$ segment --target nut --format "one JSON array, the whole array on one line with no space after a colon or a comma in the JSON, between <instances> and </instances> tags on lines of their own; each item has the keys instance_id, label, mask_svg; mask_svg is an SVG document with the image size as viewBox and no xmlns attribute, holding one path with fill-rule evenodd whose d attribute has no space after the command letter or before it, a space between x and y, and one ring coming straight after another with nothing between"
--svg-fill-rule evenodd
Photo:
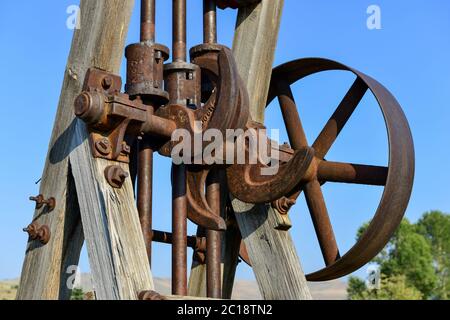
<instances>
[{"instance_id":1,"label":"nut","mask_svg":"<svg viewBox=\"0 0 450 320\"><path fill-rule=\"evenodd\" d=\"M277 200L272 203L272 207L277 210L280 214L284 215L288 214L289 210L296 204L296 200L285 197L281 197L283 198Z\"/></svg>"},{"instance_id":2,"label":"nut","mask_svg":"<svg viewBox=\"0 0 450 320\"><path fill-rule=\"evenodd\" d=\"M105 177L108 183L114 188L118 189L122 188L123 185L125 181L129 176L129 174L119 166L118 165L114 165L106 168L104 174L105 172Z\"/></svg>"},{"instance_id":3,"label":"nut","mask_svg":"<svg viewBox=\"0 0 450 320\"><path fill-rule=\"evenodd\" d=\"M138 299L142 301L159 301L166 300L166 298L158 293L154 291L141 291L138 295Z\"/></svg>"},{"instance_id":4,"label":"nut","mask_svg":"<svg viewBox=\"0 0 450 320\"><path fill-rule=\"evenodd\" d=\"M109 76L107 76L103 78L102 82L102 86L104 90L106 90L110 89L113 83L113 81L111 77Z\"/></svg>"},{"instance_id":5,"label":"nut","mask_svg":"<svg viewBox=\"0 0 450 320\"><path fill-rule=\"evenodd\" d=\"M131 151L131 147L124 141L122 143L122 153L125 155L130 155Z\"/></svg>"},{"instance_id":6,"label":"nut","mask_svg":"<svg viewBox=\"0 0 450 320\"><path fill-rule=\"evenodd\" d=\"M44 203L44 198L42 194L39 195L35 197L33 197L33 196L29 198L31 202L32 201L35 201L36 203L36 209L39 209L43 207Z\"/></svg>"},{"instance_id":7,"label":"nut","mask_svg":"<svg viewBox=\"0 0 450 320\"><path fill-rule=\"evenodd\" d=\"M39 241L42 245L46 245L49 241L51 236L50 228L46 225L39 226L37 222L33 222L33 223L28 226L28 227L23 229L24 232L27 232L31 240L35 241L35 240Z\"/></svg>"},{"instance_id":8,"label":"nut","mask_svg":"<svg viewBox=\"0 0 450 320\"><path fill-rule=\"evenodd\" d=\"M96 150L102 155L105 156L109 155L112 151L112 147L108 139L107 138L103 138L103 139L96 141L95 146Z\"/></svg>"},{"instance_id":9,"label":"nut","mask_svg":"<svg viewBox=\"0 0 450 320\"><path fill-rule=\"evenodd\" d=\"M48 212L50 212L54 210L56 206L56 199L52 197L48 199L43 202L47 206Z\"/></svg>"}]
</instances>

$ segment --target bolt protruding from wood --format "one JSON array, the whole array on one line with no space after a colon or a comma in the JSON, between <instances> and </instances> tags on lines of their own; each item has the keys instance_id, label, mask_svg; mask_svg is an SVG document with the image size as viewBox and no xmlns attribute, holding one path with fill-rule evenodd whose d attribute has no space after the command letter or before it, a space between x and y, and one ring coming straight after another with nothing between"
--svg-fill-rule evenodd
<instances>
[{"instance_id":1,"label":"bolt protruding from wood","mask_svg":"<svg viewBox=\"0 0 450 320\"><path fill-rule=\"evenodd\" d=\"M111 144L107 138L103 138L103 139L96 141L95 146L96 149L101 155L106 156L112 152L112 148Z\"/></svg>"},{"instance_id":2,"label":"bolt protruding from wood","mask_svg":"<svg viewBox=\"0 0 450 320\"><path fill-rule=\"evenodd\" d=\"M277 210L280 214L284 215L288 214L289 210L296 204L296 200L285 197L281 197L283 198L277 200L272 203L272 207Z\"/></svg>"},{"instance_id":3,"label":"bolt protruding from wood","mask_svg":"<svg viewBox=\"0 0 450 320\"><path fill-rule=\"evenodd\" d=\"M51 234L50 229L47 225L38 226L40 225L36 222L34 222L27 227L22 230L25 232L27 232L31 240L35 241L39 241L42 245L46 245L49 242Z\"/></svg>"},{"instance_id":4,"label":"bolt protruding from wood","mask_svg":"<svg viewBox=\"0 0 450 320\"><path fill-rule=\"evenodd\" d=\"M108 167L105 169L105 177L108 183L114 188L121 189L125 181L129 176L128 172L127 172L121 167L117 165L113 165Z\"/></svg>"},{"instance_id":5,"label":"bolt protruding from wood","mask_svg":"<svg viewBox=\"0 0 450 320\"><path fill-rule=\"evenodd\" d=\"M50 213L52 211L54 210L56 206L56 202L55 198L52 197L46 200L42 194L39 195L33 198L33 196L29 198L32 201L36 202L36 209L40 209L45 205Z\"/></svg>"},{"instance_id":6,"label":"bolt protruding from wood","mask_svg":"<svg viewBox=\"0 0 450 320\"><path fill-rule=\"evenodd\" d=\"M48 199L43 202L46 206L48 210L48 212L50 212L54 210L56 206L56 199L52 197Z\"/></svg>"},{"instance_id":7,"label":"bolt protruding from wood","mask_svg":"<svg viewBox=\"0 0 450 320\"><path fill-rule=\"evenodd\" d=\"M41 194L39 195L34 197L34 196L29 197L29 200L32 201L36 202L36 209L39 209L43 207L44 206L44 202L45 200L43 195Z\"/></svg>"}]
</instances>

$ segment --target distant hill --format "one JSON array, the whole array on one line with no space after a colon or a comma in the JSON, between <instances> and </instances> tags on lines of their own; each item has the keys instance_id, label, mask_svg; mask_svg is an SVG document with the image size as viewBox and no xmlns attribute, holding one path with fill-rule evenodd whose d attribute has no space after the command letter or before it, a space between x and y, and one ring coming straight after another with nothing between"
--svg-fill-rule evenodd
<instances>
[{"instance_id":1,"label":"distant hill","mask_svg":"<svg viewBox=\"0 0 450 320\"><path fill-rule=\"evenodd\" d=\"M347 297L346 290L347 286L346 283L340 280L320 283L309 283L310 288L313 298L317 300L345 300ZM235 284L233 295L233 300L260 300L261 298L257 284L253 281L243 280L238 280ZM18 284L18 280L6 280L4 281L0 281L0 300L11 300L15 298ZM170 279L154 278L156 290L163 295L170 294L171 283ZM92 282L89 274L83 274L81 278L81 284L83 291L87 292L92 291Z\"/></svg>"}]
</instances>

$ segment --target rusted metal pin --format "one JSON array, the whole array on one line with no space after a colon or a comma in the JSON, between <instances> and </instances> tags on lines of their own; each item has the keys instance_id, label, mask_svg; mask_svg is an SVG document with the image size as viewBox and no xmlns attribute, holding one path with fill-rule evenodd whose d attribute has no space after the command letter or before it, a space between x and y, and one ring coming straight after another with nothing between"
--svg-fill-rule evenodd
<instances>
[{"instance_id":1,"label":"rusted metal pin","mask_svg":"<svg viewBox=\"0 0 450 320\"><path fill-rule=\"evenodd\" d=\"M125 181L129 176L129 174L119 166L117 165L113 165L107 167L104 172L105 177L110 186L117 189L123 188L122 187L125 182Z\"/></svg>"},{"instance_id":2,"label":"rusted metal pin","mask_svg":"<svg viewBox=\"0 0 450 320\"><path fill-rule=\"evenodd\" d=\"M217 231L207 230L206 233L207 245L206 256L207 278L207 297L220 299L222 295L221 258L221 233ZM217 15L216 0L203 0L203 27L204 31L203 42L206 44L213 44L217 43ZM221 214L221 179L218 169L213 169L209 174L206 183L206 196L208 204L213 212L219 217Z\"/></svg>"},{"instance_id":3,"label":"rusted metal pin","mask_svg":"<svg viewBox=\"0 0 450 320\"><path fill-rule=\"evenodd\" d=\"M155 42L155 23L156 9L155 0L141 0L141 21L140 38L141 42L151 42L151 43Z\"/></svg>"},{"instance_id":4,"label":"rusted metal pin","mask_svg":"<svg viewBox=\"0 0 450 320\"><path fill-rule=\"evenodd\" d=\"M44 203L44 196L41 194L37 196L33 196L29 197L30 202L31 201L34 201L36 204L36 209L39 209L43 207Z\"/></svg>"},{"instance_id":5,"label":"rusted metal pin","mask_svg":"<svg viewBox=\"0 0 450 320\"><path fill-rule=\"evenodd\" d=\"M29 198L32 201L36 202L36 209L41 209L44 205L47 207L48 211L49 212L54 210L56 206L56 199L52 197L48 199L45 199L43 195L41 194L35 197L33 196Z\"/></svg>"},{"instance_id":6,"label":"rusted metal pin","mask_svg":"<svg viewBox=\"0 0 450 320\"><path fill-rule=\"evenodd\" d=\"M172 293L175 295L187 296L187 205L186 188L187 184L186 179L186 167L183 165L172 165L172 232L173 236L172 253Z\"/></svg>"},{"instance_id":7,"label":"rusted metal pin","mask_svg":"<svg viewBox=\"0 0 450 320\"><path fill-rule=\"evenodd\" d=\"M178 62L184 62L187 60L186 39L186 0L173 0L173 61Z\"/></svg>"},{"instance_id":8,"label":"rusted metal pin","mask_svg":"<svg viewBox=\"0 0 450 320\"><path fill-rule=\"evenodd\" d=\"M207 296L210 298L216 298L218 299L222 297L221 260L221 233L217 231L207 230L207 248L206 253L207 275ZM221 181L218 169L213 169L207 178L206 187L206 197L209 205L213 212L220 216L221 207L221 203L220 199L221 195L220 189L221 185Z\"/></svg>"},{"instance_id":9,"label":"rusted metal pin","mask_svg":"<svg viewBox=\"0 0 450 320\"><path fill-rule=\"evenodd\" d=\"M50 228L46 225L41 225L41 226L36 222L34 222L27 227L22 230L28 234L31 240L35 241L35 240L39 241L42 245L46 245L49 241L51 236Z\"/></svg>"},{"instance_id":10,"label":"rusted metal pin","mask_svg":"<svg viewBox=\"0 0 450 320\"><path fill-rule=\"evenodd\" d=\"M137 199L137 204L141 226L147 251L149 262L151 267L152 232L152 199L153 171L153 154L154 152L149 142L148 137L144 137L142 141L139 142L138 167L138 176Z\"/></svg>"},{"instance_id":11,"label":"rusted metal pin","mask_svg":"<svg viewBox=\"0 0 450 320\"><path fill-rule=\"evenodd\" d=\"M204 43L212 44L213 43L217 43L217 23L216 0L203 0L203 19Z\"/></svg>"},{"instance_id":12,"label":"rusted metal pin","mask_svg":"<svg viewBox=\"0 0 450 320\"><path fill-rule=\"evenodd\" d=\"M172 259L172 293L176 295L187 295L187 210L186 185L186 169L184 165L173 165L172 170L172 228L173 232ZM184 62L187 60L186 39L186 0L173 0L173 62Z\"/></svg>"},{"instance_id":13,"label":"rusted metal pin","mask_svg":"<svg viewBox=\"0 0 450 320\"><path fill-rule=\"evenodd\" d=\"M202 251L206 251L206 240L204 237L198 236L188 236L187 239L187 247L198 250ZM152 233L152 240L155 242L167 244L172 244L173 242L173 234L168 232L153 230Z\"/></svg>"}]
</instances>

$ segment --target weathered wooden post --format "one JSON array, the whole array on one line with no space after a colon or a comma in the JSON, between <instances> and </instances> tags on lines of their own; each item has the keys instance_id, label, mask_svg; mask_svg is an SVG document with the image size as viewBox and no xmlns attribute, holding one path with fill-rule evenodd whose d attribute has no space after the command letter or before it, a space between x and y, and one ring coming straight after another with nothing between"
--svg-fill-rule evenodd
<instances>
[{"instance_id":1,"label":"weathered wooden post","mask_svg":"<svg viewBox=\"0 0 450 320\"><path fill-rule=\"evenodd\" d=\"M84 125L75 119L73 107L75 97L81 92L87 69L94 67L118 74L122 57L134 0L81 0L81 29L75 31L67 66L58 109L40 191L45 198L52 197L56 199L56 208L50 212L44 207L36 210L33 220L42 225L47 225L51 232L50 242L44 246L29 241L27 248L27 254L23 267L17 299L68 299L71 291L66 283L70 274L66 273L68 265L77 265L84 238L86 239L97 299L135 299L139 290L152 288L152 282L137 214L131 183L127 182L121 190L113 190L105 184L103 169L109 165L107 161L92 158L88 145L87 132Z\"/></svg>"},{"instance_id":2,"label":"weathered wooden post","mask_svg":"<svg viewBox=\"0 0 450 320\"><path fill-rule=\"evenodd\" d=\"M287 231L280 231L275 229L278 214L271 206L259 205L248 205L234 198L233 206L242 236L246 246L263 299L296 300L312 299L307 284L294 244L290 235ZM284 0L262 0L261 3L240 9L233 49L241 76L246 84L250 98L250 109L253 120L264 124L264 116L273 63L284 2Z\"/></svg>"}]
</instances>

